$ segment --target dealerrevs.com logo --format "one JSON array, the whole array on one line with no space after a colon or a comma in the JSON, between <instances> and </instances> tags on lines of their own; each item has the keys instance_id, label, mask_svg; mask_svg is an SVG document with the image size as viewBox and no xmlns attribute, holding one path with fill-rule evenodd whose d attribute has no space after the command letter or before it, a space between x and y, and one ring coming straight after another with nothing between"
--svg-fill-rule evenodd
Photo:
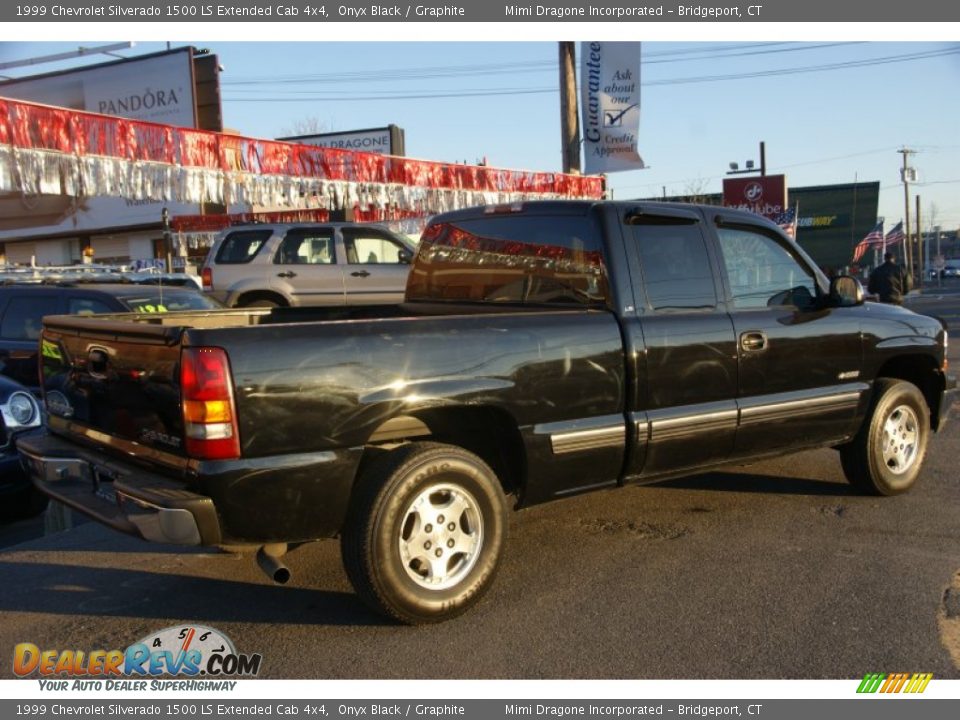
<instances>
[{"instance_id":1,"label":"dealerrevs.com logo","mask_svg":"<svg viewBox=\"0 0 960 720\"><path fill-rule=\"evenodd\" d=\"M236 683L221 678L258 676L263 655L238 653L229 637L214 628L195 625L169 627L151 634L121 650L42 649L34 643L18 643L14 650L13 669L15 676L22 678L38 676L43 690L155 690L159 689L196 690L233 689ZM151 678L170 677L188 677L189 681L162 681Z\"/></svg>"}]
</instances>

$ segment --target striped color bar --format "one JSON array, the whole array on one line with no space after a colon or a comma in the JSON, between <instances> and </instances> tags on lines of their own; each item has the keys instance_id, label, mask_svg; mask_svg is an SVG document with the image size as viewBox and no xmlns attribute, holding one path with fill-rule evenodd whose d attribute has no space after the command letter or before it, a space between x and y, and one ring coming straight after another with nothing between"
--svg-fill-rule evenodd
<instances>
[{"instance_id":1,"label":"striped color bar","mask_svg":"<svg viewBox=\"0 0 960 720\"><path fill-rule=\"evenodd\" d=\"M933 677L932 673L894 673L889 675L881 673L870 673L865 675L857 690L857 693L907 693L916 694L923 693L929 683Z\"/></svg>"},{"instance_id":2,"label":"striped color bar","mask_svg":"<svg viewBox=\"0 0 960 720\"><path fill-rule=\"evenodd\" d=\"M933 677L933 673L914 673L904 692L907 693L923 693L929 683Z\"/></svg>"}]
</instances>

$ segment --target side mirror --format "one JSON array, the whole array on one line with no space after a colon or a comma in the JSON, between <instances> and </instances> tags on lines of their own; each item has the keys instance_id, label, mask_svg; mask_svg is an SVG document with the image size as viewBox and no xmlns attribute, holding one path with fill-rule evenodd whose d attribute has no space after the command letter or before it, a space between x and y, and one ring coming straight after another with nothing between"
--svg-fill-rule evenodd
<instances>
[{"instance_id":1,"label":"side mirror","mask_svg":"<svg viewBox=\"0 0 960 720\"><path fill-rule=\"evenodd\" d=\"M832 304L838 307L849 307L862 305L864 301L864 291L860 281L851 276L842 275L834 278L831 282L830 287L830 297Z\"/></svg>"},{"instance_id":2,"label":"side mirror","mask_svg":"<svg viewBox=\"0 0 960 720\"><path fill-rule=\"evenodd\" d=\"M413 259L413 253L409 250L405 249L401 249L398 253L398 262L401 264L405 264L410 265Z\"/></svg>"}]
</instances>

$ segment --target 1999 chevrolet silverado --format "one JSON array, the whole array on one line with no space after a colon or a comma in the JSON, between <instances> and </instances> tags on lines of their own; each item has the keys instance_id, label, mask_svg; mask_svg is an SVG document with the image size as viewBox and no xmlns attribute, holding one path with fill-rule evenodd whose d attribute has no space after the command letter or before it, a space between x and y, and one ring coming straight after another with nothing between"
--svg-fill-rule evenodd
<instances>
[{"instance_id":1,"label":"1999 chevrolet silverado","mask_svg":"<svg viewBox=\"0 0 960 720\"><path fill-rule=\"evenodd\" d=\"M836 447L846 479L863 492L890 496L909 490L920 476L930 432L941 427L957 394L956 379L946 371L947 330L940 321L897 307L867 302L854 278L827 280L797 244L764 218L726 208L660 203L569 201L482 207L438 215L423 232L402 305L343 309L287 308L46 318L40 344L49 430L18 444L41 491L119 530L153 541L213 546L256 546L261 565L280 581L289 577L280 557L294 544L340 536L343 564L360 598L403 623L437 622L464 612L490 587L504 551L508 510L591 490L641 483L818 446Z\"/></svg>"}]
</instances>

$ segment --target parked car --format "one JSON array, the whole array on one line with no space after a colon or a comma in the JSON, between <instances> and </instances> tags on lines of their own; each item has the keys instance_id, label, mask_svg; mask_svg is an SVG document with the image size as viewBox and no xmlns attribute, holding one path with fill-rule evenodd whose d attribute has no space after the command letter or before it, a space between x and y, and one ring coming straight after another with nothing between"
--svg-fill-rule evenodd
<instances>
[{"instance_id":1,"label":"parked car","mask_svg":"<svg viewBox=\"0 0 960 720\"><path fill-rule=\"evenodd\" d=\"M180 286L161 285L154 276L132 282L85 282L68 282L16 283L0 285L0 372L31 388L38 387L37 351L43 317L48 315L71 314L86 315L111 312L161 313L178 310L206 310L220 308L220 304L200 292L191 284Z\"/></svg>"},{"instance_id":2,"label":"parked car","mask_svg":"<svg viewBox=\"0 0 960 720\"><path fill-rule=\"evenodd\" d=\"M7 377L0 376L0 517L6 519L37 514L47 505L47 497L34 488L23 466L15 445L16 437L41 426L43 419L40 404L27 388Z\"/></svg>"},{"instance_id":3,"label":"parked car","mask_svg":"<svg viewBox=\"0 0 960 720\"><path fill-rule=\"evenodd\" d=\"M234 226L220 233L209 253L201 272L204 290L227 306L252 307L382 304L401 303L414 248L407 239L380 226L354 223L327 223L323 224L290 224Z\"/></svg>"},{"instance_id":4,"label":"parked car","mask_svg":"<svg viewBox=\"0 0 960 720\"><path fill-rule=\"evenodd\" d=\"M953 278L960 277L960 261L952 260L948 260L942 269L938 269L935 267L928 267L926 271L929 279L934 280L939 276L941 278Z\"/></svg>"},{"instance_id":5,"label":"parked car","mask_svg":"<svg viewBox=\"0 0 960 720\"><path fill-rule=\"evenodd\" d=\"M946 362L947 331L943 322L898 306L866 303L860 283L846 275L829 280L778 226L752 213L721 207L639 202L542 202L457 211L434 217L423 233L402 305L367 308L281 308L147 316L53 317L43 321L43 381L49 417L46 432L17 441L39 486L51 496L118 530L153 541L210 546L259 546L259 563L276 582L290 578L281 555L306 541L340 537L343 564L358 595L372 607L405 623L432 623L463 613L489 589L505 550L508 510L604 488L639 484L816 447L837 448L843 474L859 492L898 495L919 482L931 432L943 427L958 391Z\"/></svg>"}]
</instances>

